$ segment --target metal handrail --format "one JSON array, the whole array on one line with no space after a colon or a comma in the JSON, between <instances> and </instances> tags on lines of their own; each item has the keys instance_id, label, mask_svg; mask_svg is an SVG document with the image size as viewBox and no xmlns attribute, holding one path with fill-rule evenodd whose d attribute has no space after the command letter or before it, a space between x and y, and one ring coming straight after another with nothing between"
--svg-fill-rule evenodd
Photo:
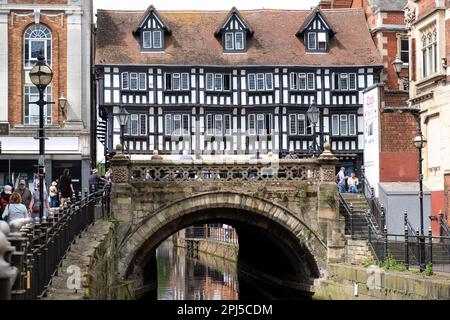
<instances>
[{"instance_id":1,"label":"metal handrail","mask_svg":"<svg viewBox=\"0 0 450 320\"><path fill-rule=\"evenodd\" d=\"M352 237L353 239L353 207L351 203L350 206L349 206L345 200L340 192L339 193L339 199L340 207L342 207L347 215L348 215L350 222L350 234Z\"/></svg>"},{"instance_id":2,"label":"metal handrail","mask_svg":"<svg viewBox=\"0 0 450 320\"><path fill-rule=\"evenodd\" d=\"M370 210L374 219L374 224L378 229L381 233L383 227L382 224L382 207L375 196L374 188L371 186L364 173L362 169L361 174L361 179L363 187L362 193L364 196L369 205Z\"/></svg>"},{"instance_id":3,"label":"metal handrail","mask_svg":"<svg viewBox=\"0 0 450 320\"><path fill-rule=\"evenodd\" d=\"M9 235L8 239L15 248L14 260L11 264L19 269L21 276L17 278L13 285L11 298L19 300L32 300L41 298L47 292L50 281L57 273L62 261L70 249L71 244L76 241L76 239L87 227L95 221L95 207L102 195L103 191L89 194L86 189L84 196L80 193L72 197L70 203L65 203L64 207L56 209L50 211L47 219L19 226L20 230Z\"/></svg>"}]
</instances>

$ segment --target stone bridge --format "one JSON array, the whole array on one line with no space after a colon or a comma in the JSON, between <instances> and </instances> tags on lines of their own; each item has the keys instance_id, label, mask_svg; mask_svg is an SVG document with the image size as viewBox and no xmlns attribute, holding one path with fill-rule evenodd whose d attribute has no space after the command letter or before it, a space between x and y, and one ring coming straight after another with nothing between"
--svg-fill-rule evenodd
<instances>
[{"instance_id":1,"label":"stone bridge","mask_svg":"<svg viewBox=\"0 0 450 320\"><path fill-rule=\"evenodd\" d=\"M131 161L120 152L111 161L113 169L113 186L111 194L111 211L114 219L118 221L118 270L121 283L129 283L138 297L153 287L156 279L156 249L166 238L178 231L193 224L218 222L229 224L236 228L239 238L239 264L257 266L258 270L302 287L312 284L313 280L324 276L328 263L343 262L345 241L344 230L344 220L339 216L337 188L335 182L335 159L328 146L319 158L304 160L278 160L274 162L259 160L210 162L206 161Z\"/></svg>"}]
</instances>

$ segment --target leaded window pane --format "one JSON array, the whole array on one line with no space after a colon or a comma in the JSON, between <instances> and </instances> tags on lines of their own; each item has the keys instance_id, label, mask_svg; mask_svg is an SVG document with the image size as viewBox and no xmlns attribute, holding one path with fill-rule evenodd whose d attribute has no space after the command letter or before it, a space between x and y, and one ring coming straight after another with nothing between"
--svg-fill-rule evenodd
<instances>
[{"instance_id":1,"label":"leaded window pane","mask_svg":"<svg viewBox=\"0 0 450 320\"><path fill-rule=\"evenodd\" d=\"M264 74L262 73L258 73L257 76L257 90L264 90Z\"/></svg>"},{"instance_id":2,"label":"leaded window pane","mask_svg":"<svg viewBox=\"0 0 450 320\"><path fill-rule=\"evenodd\" d=\"M315 50L317 48L316 41L317 40L316 38L317 34L314 32L309 32L308 35L308 49Z\"/></svg>"},{"instance_id":3,"label":"leaded window pane","mask_svg":"<svg viewBox=\"0 0 450 320\"><path fill-rule=\"evenodd\" d=\"M340 115L340 135L343 136L347 136L348 134L348 120L347 115Z\"/></svg>"},{"instance_id":4,"label":"leaded window pane","mask_svg":"<svg viewBox=\"0 0 450 320\"><path fill-rule=\"evenodd\" d=\"M255 91L256 89L256 83L255 79L256 75L254 74L248 74L248 89L251 91Z\"/></svg>"},{"instance_id":5,"label":"leaded window pane","mask_svg":"<svg viewBox=\"0 0 450 320\"><path fill-rule=\"evenodd\" d=\"M256 131L255 130L255 116L254 114L250 114L248 120L249 118L249 125L248 123L249 133L251 135L255 135Z\"/></svg>"},{"instance_id":6,"label":"leaded window pane","mask_svg":"<svg viewBox=\"0 0 450 320\"><path fill-rule=\"evenodd\" d=\"M138 74L136 73L130 73L130 90L138 90Z\"/></svg>"},{"instance_id":7,"label":"leaded window pane","mask_svg":"<svg viewBox=\"0 0 450 320\"><path fill-rule=\"evenodd\" d=\"M157 49L161 49L162 47L161 35L161 31L153 31L153 48Z\"/></svg>"},{"instance_id":8,"label":"leaded window pane","mask_svg":"<svg viewBox=\"0 0 450 320\"><path fill-rule=\"evenodd\" d=\"M244 40L243 33L241 32L236 32L235 35L235 49L238 50L243 50L244 48Z\"/></svg>"},{"instance_id":9,"label":"leaded window pane","mask_svg":"<svg viewBox=\"0 0 450 320\"><path fill-rule=\"evenodd\" d=\"M215 74L215 91L222 91L222 74Z\"/></svg>"},{"instance_id":10,"label":"leaded window pane","mask_svg":"<svg viewBox=\"0 0 450 320\"><path fill-rule=\"evenodd\" d=\"M139 90L146 90L146 82L147 74L145 73L139 73Z\"/></svg>"},{"instance_id":11,"label":"leaded window pane","mask_svg":"<svg viewBox=\"0 0 450 320\"><path fill-rule=\"evenodd\" d=\"M306 90L306 74L302 73L300 73L299 76L299 90Z\"/></svg>"},{"instance_id":12,"label":"leaded window pane","mask_svg":"<svg viewBox=\"0 0 450 320\"><path fill-rule=\"evenodd\" d=\"M306 124L305 115L303 114L299 114L298 117L298 134L301 135L305 135L306 133Z\"/></svg>"},{"instance_id":13,"label":"leaded window pane","mask_svg":"<svg viewBox=\"0 0 450 320\"><path fill-rule=\"evenodd\" d=\"M291 114L290 116L289 114L289 131L290 135L297 135L297 118L295 114Z\"/></svg>"},{"instance_id":14,"label":"leaded window pane","mask_svg":"<svg viewBox=\"0 0 450 320\"><path fill-rule=\"evenodd\" d=\"M172 135L172 115L170 114L166 114L165 117L165 134L168 135Z\"/></svg>"},{"instance_id":15,"label":"leaded window pane","mask_svg":"<svg viewBox=\"0 0 450 320\"><path fill-rule=\"evenodd\" d=\"M174 73L172 77L172 80L173 90L180 90L180 74L178 73Z\"/></svg>"},{"instance_id":16,"label":"leaded window pane","mask_svg":"<svg viewBox=\"0 0 450 320\"><path fill-rule=\"evenodd\" d=\"M152 35L151 31L144 31L143 34L143 48L152 48L152 39L151 41L152 36L150 35Z\"/></svg>"},{"instance_id":17,"label":"leaded window pane","mask_svg":"<svg viewBox=\"0 0 450 320\"><path fill-rule=\"evenodd\" d=\"M228 50L233 50L234 48L233 33L225 33L225 49Z\"/></svg>"},{"instance_id":18,"label":"leaded window pane","mask_svg":"<svg viewBox=\"0 0 450 320\"><path fill-rule=\"evenodd\" d=\"M213 74L211 73L207 73L206 76L206 90L213 90Z\"/></svg>"},{"instance_id":19,"label":"leaded window pane","mask_svg":"<svg viewBox=\"0 0 450 320\"><path fill-rule=\"evenodd\" d=\"M181 76L181 90L189 90L189 74L187 73L182 73Z\"/></svg>"},{"instance_id":20,"label":"leaded window pane","mask_svg":"<svg viewBox=\"0 0 450 320\"><path fill-rule=\"evenodd\" d=\"M290 76L290 86L291 90L297 90L298 88L298 81L297 74L295 73L291 73Z\"/></svg>"},{"instance_id":21,"label":"leaded window pane","mask_svg":"<svg viewBox=\"0 0 450 320\"><path fill-rule=\"evenodd\" d=\"M315 77L314 73L308 73L307 76L307 82L308 90L314 90L315 88Z\"/></svg>"},{"instance_id":22,"label":"leaded window pane","mask_svg":"<svg viewBox=\"0 0 450 320\"><path fill-rule=\"evenodd\" d=\"M339 135L339 115L332 115L332 135Z\"/></svg>"},{"instance_id":23,"label":"leaded window pane","mask_svg":"<svg viewBox=\"0 0 450 320\"><path fill-rule=\"evenodd\" d=\"M266 90L273 90L273 75L271 73L267 73L265 74L266 86Z\"/></svg>"}]
</instances>

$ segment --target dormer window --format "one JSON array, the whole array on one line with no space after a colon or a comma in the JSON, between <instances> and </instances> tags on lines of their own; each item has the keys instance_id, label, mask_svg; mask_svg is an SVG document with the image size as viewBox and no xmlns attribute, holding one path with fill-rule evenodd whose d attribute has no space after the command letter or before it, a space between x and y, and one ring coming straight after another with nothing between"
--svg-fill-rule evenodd
<instances>
[{"instance_id":1,"label":"dormer window","mask_svg":"<svg viewBox=\"0 0 450 320\"><path fill-rule=\"evenodd\" d=\"M330 46L329 43L330 39L335 35L335 33L326 19L318 7L312 11L296 35L304 38L305 52L327 52Z\"/></svg>"},{"instance_id":2,"label":"dormer window","mask_svg":"<svg viewBox=\"0 0 450 320\"><path fill-rule=\"evenodd\" d=\"M247 35L251 35L253 32L245 21L240 15L236 8L233 8L217 31L215 33L216 37L221 40L224 52L245 52L247 47L246 42Z\"/></svg>"},{"instance_id":3,"label":"dormer window","mask_svg":"<svg viewBox=\"0 0 450 320\"><path fill-rule=\"evenodd\" d=\"M142 37L143 41L142 42L142 47L145 49L163 49L162 40L162 33L159 29L155 31L144 31Z\"/></svg>"},{"instance_id":4,"label":"dormer window","mask_svg":"<svg viewBox=\"0 0 450 320\"><path fill-rule=\"evenodd\" d=\"M139 39L142 51L164 51L164 37L165 33L170 33L170 30L167 26L163 21L154 7L150 6L144 14L139 25L133 32Z\"/></svg>"}]
</instances>

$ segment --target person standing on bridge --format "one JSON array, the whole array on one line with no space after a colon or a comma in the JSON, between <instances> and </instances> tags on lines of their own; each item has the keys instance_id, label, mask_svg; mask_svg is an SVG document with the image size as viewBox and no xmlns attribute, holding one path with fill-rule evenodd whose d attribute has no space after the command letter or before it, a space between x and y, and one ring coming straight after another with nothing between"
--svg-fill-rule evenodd
<instances>
[{"instance_id":1,"label":"person standing on bridge","mask_svg":"<svg viewBox=\"0 0 450 320\"><path fill-rule=\"evenodd\" d=\"M151 160L163 160L163 158L160 154L159 156L159 151L155 149L153 152L153 155L151 156Z\"/></svg>"},{"instance_id":2,"label":"person standing on bridge","mask_svg":"<svg viewBox=\"0 0 450 320\"><path fill-rule=\"evenodd\" d=\"M180 155L180 160L187 161L193 161L193 157L190 155L189 154L187 150L183 150L181 157Z\"/></svg>"},{"instance_id":3,"label":"person standing on bridge","mask_svg":"<svg viewBox=\"0 0 450 320\"><path fill-rule=\"evenodd\" d=\"M289 152L285 157L285 159L289 160L293 160L298 159L298 157L295 153L294 149L292 147L289 151Z\"/></svg>"}]
</instances>

